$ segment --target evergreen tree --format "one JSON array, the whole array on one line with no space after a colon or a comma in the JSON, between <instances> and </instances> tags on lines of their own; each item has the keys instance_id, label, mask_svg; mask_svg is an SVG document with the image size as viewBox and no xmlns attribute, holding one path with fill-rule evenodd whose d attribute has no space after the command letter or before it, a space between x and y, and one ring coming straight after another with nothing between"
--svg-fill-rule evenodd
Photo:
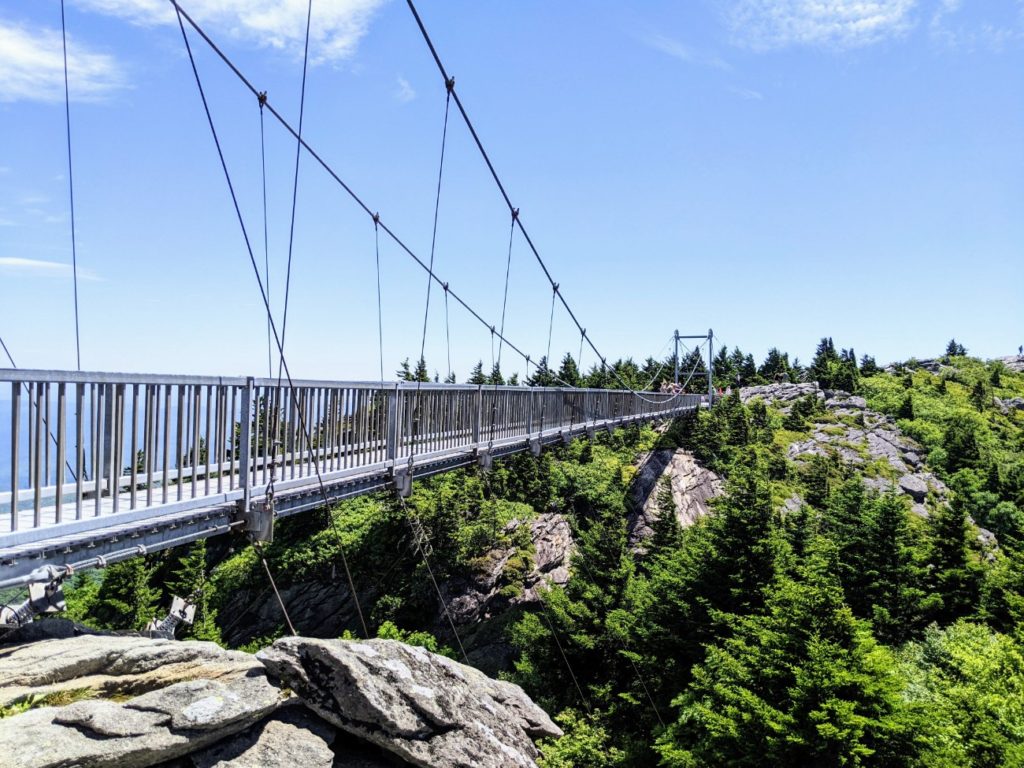
<instances>
[{"instance_id":1,"label":"evergreen tree","mask_svg":"<svg viewBox=\"0 0 1024 768\"><path fill-rule=\"evenodd\" d=\"M967 517L959 501L954 500L953 504L942 505L929 519L930 542L928 560L931 570L931 587L941 602L934 615L934 619L944 624L973 613L979 602L982 572L976 556L972 550L972 537Z\"/></svg>"},{"instance_id":2,"label":"evergreen tree","mask_svg":"<svg viewBox=\"0 0 1024 768\"><path fill-rule=\"evenodd\" d=\"M410 367L409 359L407 358L402 361L399 368L396 372L397 379L401 381L414 381L415 379Z\"/></svg>"},{"instance_id":3,"label":"evergreen tree","mask_svg":"<svg viewBox=\"0 0 1024 768\"><path fill-rule=\"evenodd\" d=\"M479 361L473 368L467 383L477 385L481 385L487 383L487 378L483 371L483 366L482 361Z\"/></svg>"},{"instance_id":4,"label":"evergreen tree","mask_svg":"<svg viewBox=\"0 0 1024 768\"><path fill-rule=\"evenodd\" d=\"M500 365L496 362L495 362L490 373L486 378L484 383L490 385L503 385L505 382L501 372Z\"/></svg>"},{"instance_id":5,"label":"evergreen tree","mask_svg":"<svg viewBox=\"0 0 1024 768\"><path fill-rule=\"evenodd\" d=\"M823 337L820 341L809 369L809 373L812 379L816 381L824 388L833 388L833 378L840 361L831 338Z\"/></svg>"},{"instance_id":6,"label":"evergreen tree","mask_svg":"<svg viewBox=\"0 0 1024 768\"><path fill-rule=\"evenodd\" d=\"M663 476L658 480L656 501L657 505L657 515L651 527L652 532L646 543L646 549L648 558L676 550L680 546L682 539L682 531L677 516L677 510L673 495L671 481L667 476Z\"/></svg>"},{"instance_id":7,"label":"evergreen tree","mask_svg":"<svg viewBox=\"0 0 1024 768\"><path fill-rule=\"evenodd\" d=\"M98 592L94 612L96 623L105 628L140 630L159 613L160 591L150 585L150 580L154 569L140 555L109 566L104 573L103 582Z\"/></svg>"},{"instance_id":8,"label":"evergreen tree","mask_svg":"<svg viewBox=\"0 0 1024 768\"><path fill-rule=\"evenodd\" d=\"M570 353L566 353L562 360L560 367L557 373L558 382L558 386L580 387L581 383L580 373L576 362Z\"/></svg>"},{"instance_id":9,"label":"evergreen tree","mask_svg":"<svg viewBox=\"0 0 1024 768\"><path fill-rule=\"evenodd\" d=\"M875 642L865 624L855 619L843 602L843 592L834 577L834 553L819 539L795 578L782 577L769 597L767 613L737 620L733 636L709 648L706 660L694 670L693 682L679 699L680 717L657 739L663 765L672 768L703 766L882 766L911 764L919 750L909 710L903 702L893 658Z\"/></svg>"},{"instance_id":10,"label":"evergreen tree","mask_svg":"<svg viewBox=\"0 0 1024 768\"><path fill-rule=\"evenodd\" d=\"M958 343L954 338L948 342L945 353L946 358L949 358L959 356L966 356L967 352L966 348L961 344Z\"/></svg>"},{"instance_id":11,"label":"evergreen tree","mask_svg":"<svg viewBox=\"0 0 1024 768\"><path fill-rule=\"evenodd\" d=\"M427 366L423 357L421 357L418 361L414 372L413 373L411 381L426 383L430 382L430 378Z\"/></svg>"},{"instance_id":12,"label":"evergreen tree","mask_svg":"<svg viewBox=\"0 0 1024 768\"><path fill-rule=\"evenodd\" d=\"M191 601L197 607L193 625L182 625L178 631L178 637L217 642L222 642L219 629L216 622L216 612L211 606L212 586L207 577L207 553L206 540L199 540L183 550L178 560L178 565L167 585L173 594Z\"/></svg>"},{"instance_id":13,"label":"evergreen tree","mask_svg":"<svg viewBox=\"0 0 1024 768\"><path fill-rule=\"evenodd\" d=\"M554 376L550 370L547 357L542 356L534 371L534 373L526 379L527 385L531 387L546 387L555 386Z\"/></svg>"},{"instance_id":14,"label":"evergreen tree","mask_svg":"<svg viewBox=\"0 0 1024 768\"><path fill-rule=\"evenodd\" d=\"M865 354L861 357L860 364L860 371L862 375L866 377L873 376L882 372L878 366L874 357Z\"/></svg>"},{"instance_id":15,"label":"evergreen tree","mask_svg":"<svg viewBox=\"0 0 1024 768\"><path fill-rule=\"evenodd\" d=\"M893 645L899 645L916 635L923 627L926 614L934 605L934 601L927 600L924 588L926 571L919 561L918 547L910 528L907 508L905 499L893 492L873 499L868 506L867 527L862 561L863 577L859 580L863 585L862 597L849 593L851 607L858 603L868 608L862 615L872 620L876 636L880 641Z\"/></svg>"},{"instance_id":16,"label":"evergreen tree","mask_svg":"<svg viewBox=\"0 0 1024 768\"><path fill-rule=\"evenodd\" d=\"M758 375L767 382L777 382L789 380L790 370L790 366L788 358L788 354L780 352L776 347L772 347L768 352L765 361L758 370Z\"/></svg>"}]
</instances>

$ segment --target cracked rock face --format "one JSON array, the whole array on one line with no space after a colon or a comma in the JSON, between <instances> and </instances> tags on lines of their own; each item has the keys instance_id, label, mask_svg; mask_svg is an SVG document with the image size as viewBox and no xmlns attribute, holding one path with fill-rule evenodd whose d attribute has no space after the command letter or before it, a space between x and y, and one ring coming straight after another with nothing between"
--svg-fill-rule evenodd
<instances>
[{"instance_id":1,"label":"cracked rock face","mask_svg":"<svg viewBox=\"0 0 1024 768\"><path fill-rule=\"evenodd\" d=\"M825 456L835 454L845 463L862 469L872 462L883 460L888 467L878 476L864 478L865 485L878 492L896 490L910 497L913 513L928 518L928 510L925 503L929 496L941 503L948 498L948 489L942 481L924 468L921 446L901 432L892 418L868 408L864 398L839 391L820 390L816 384L780 384L741 389L741 399L745 402L754 397L761 397L784 409L798 397L811 394L823 400L826 411L846 421L814 424L810 435L789 445L787 454L790 459L799 460L814 455Z\"/></svg>"},{"instance_id":2,"label":"cracked rock face","mask_svg":"<svg viewBox=\"0 0 1024 768\"><path fill-rule=\"evenodd\" d=\"M688 527L711 511L710 501L722 493L723 485L720 477L712 471L701 466L689 452L683 449L670 450L666 449L652 452L641 465L633 483L632 495L634 512L630 517L628 525L630 546L636 546L652 534L652 523L657 520L660 513L658 498L659 480L666 476L671 484L672 496L677 518L681 527Z\"/></svg>"},{"instance_id":3,"label":"cracked rock face","mask_svg":"<svg viewBox=\"0 0 1024 768\"><path fill-rule=\"evenodd\" d=\"M767 402L772 402L786 413L793 402L809 394L821 399L826 396L816 383L779 383L759 386L745 387L740 389L740 400L745 404L750 400L758 397L762 398Z\"/></svg>"},{"instance_id":4,"label":"cracked rock face","mask_svg":"<svg viewBox=\"0 0 1024 768\"><path fill-rule=\"evenodd\" d=\"M115 766L122 768L151 765L179 757L248 727L275 709L281 701L281 691L269 683L262 672L225 681L201 679L176 683L123 702L104 700L81 700L62 707L44 707L0 720L0 754L22 768L63 768L67 766Z\"/></svg>"},{"instance_id":5,"label":"cracked rock face","mask_svg":"<svg viewBox=\"0 0 1024 768\"><path fill-rule=\"evenodd\" d=\"M390 751L414 765L444 768L505 768L511 766L532 767L538 754L533 739L562 734L550 719L517 685L488 678L477 670L419 648L388 640L349 641L284 638L258 654L272 676L296 692L317 715L342 729Z\"/></svg>"},{"instance_id":6,"label":"cracked rock face","mask_svg":"<svg viewBox=\"0 0 1024 768\"><path fill-rule=\"evenodd\" d=\"M42 695L85 689L99 696L123 696L141 694L178 682L198 678L228 680L262 673L262 667L252 655L241 652L227 651L210 642L179 642L118 635L85 635L61 640L47 640L0 648L0 706L10 705L30 694Z\"/></svg>"}]
</instances>

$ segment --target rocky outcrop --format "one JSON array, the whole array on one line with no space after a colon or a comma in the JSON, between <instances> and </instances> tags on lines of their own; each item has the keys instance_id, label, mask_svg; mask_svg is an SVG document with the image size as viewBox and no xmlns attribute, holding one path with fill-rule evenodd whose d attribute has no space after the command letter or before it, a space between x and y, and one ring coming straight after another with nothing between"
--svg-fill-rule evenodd
<instances>
[{"instance_id":1,"label":"rocky outcrop","mask_svg":"<svg viewBox=\"0 0 1024 768\"><path fill-rule=\"evenodd\" d=\"M210 643L157 640L134 636L76 636L0 646L0 699L8 710L0 720L1 762L22 768L161 765L167 768L283 768L297 765L306 768L380 768L413 764L421 766L534 766L537 752L532 739L561 733L518 686L488 678L483 673L422 649L387 640L360 642L287 638L259 656L221 649Z\"/></svg>"},{"instance_id":2,"label":"rocky outcrop","mask_svg":"<svg viewBox=\"0 0 1024 768\"><path fill-rule=\"evenodd\" d=\"M505 766L533 766L538 753L532 739L562 734L549 717L514 684L490 679L477 670L421 649L385 640L351 641L284 638L258 654L273 677L296 692L318 716L346 731L397 754L414 765L453 768L501 768Z\"/></svg>"},{"instance_id":3,"label":"rocky outcrop","mask_svg":"<svg viewBox=\"0 0 1024 768\"><path fill-rule=\"evenodd\" d=\"M1002 399L994 396L993 402L1003 415L1009 415L1012 411L1019 410L1024 410L1024 398L1017 397Z\"/></svg>"},{"instance_id":4,"label":"rocky outcrop","mask_svg":"<svg viewBox=\"0 0 1024 768\"><path fill-rule=\"evenodd\" d=\"M571 528L564 516L558 513L548 512L539 515L530 522L514 520L505 529L505 534L512 534L520 525L529 525L533 552L531 567L521 578L509 572L511 558L523 554L516 546L498 547L491 550L478 560L476 567L469 576L452 579L443 588L449 611L456 624L469 624L490 619L511 607L538 603L539 597L538 590L552 584L561 586L567 583L569 576L569 562L573 547Z\"/></svg>"},{"instance_id":5,"label":"rocky outcrop","mask_svg":"<svg viewBox=\"0 0 1024 768\"><path fill-rule=\"evenodd\" d=\"M652 533L652 527L660 513L658 498L659 481L664 477L670 482L673 502L677 519L681 527L688 527L711 511L710 501L722 493L723 485L721 478L714 472L700 465L691 453L683 449L664 449L651 452L640 464L631 489L632 511L628 521L628 530L630 546L637 546Z\"/></svg>"},{"instance_id":6,"label":"rocky outcrop","mask_svg":"<svg viewBox=\"0 0 1024 768\"><path fill-rule=\"evenodd\" d=\"M1008 370L1020 373L1024 371L1024 355L1013 355L1002 357L996 359L1004 364Z\"/></svg>"},{"instance_id":7,"label":"rocky outcrop","mask_svg":"<svg viewBox=\"0 0 1024 768\"><path fill-rule=\"evenodd\" d=\"M42 707L0 720L0 754L22 768L62 768L66 766L116 766L123 768L152 765L181 756L211 744L248 727L276 708L282 699L282 692L267 682L264 673L224 681L202 679L176 683L122 702L107 700L81 700L59 707Z\"/></svg>"},{"instance_id":8,"label":"rocky outcrop","mask_svg":"<svg viewBox=\"0 0 1024 768\"><path fill-rule=\"evenodd\" d=\"M920 445L902 433L893 418L869 409L864 398L840 391L822 390L815 384L779 384L762 387L743 388L740 393L744 403L758 396L778 407L787 408L796 398L811 395L821 400L826 412L835 417L833 421L814 424L808 437L789 444L787 452L789 459L799 461L814 455L826 456L836 455L846 464L861 470L869 470L863 482L869 487L880 492L896 490L910 497L913 512L921 516L928 517L927 502L930 498L940 503L947 499L948 490L943 482L925 469Z\"/></svg>"},{"instance_id":9,"label":"rocky outcrop","mask_svg":"<svg viewBox=\"0 0 1024 768\"><path fill-rule=\"evenodd\" d=\"M56 696L70 692L101 698L126 697L142 694L180 682L201 678L229 683L237 679L263 675L262 665L251 654L225 650L211 642L180 642L119 635L85 635L65 640L48 640L8 646L0 649L0 706L8 706L28 696ZM37 624L63 624L71 622L45 621Z\"/></svg>"},{"instance_id":10,"label":"rocky outcrop","mask_svg":"<svg viewBox=\"0 0 1024 768\"><path fill-rule=\"evenodd\" d=\"M811 395L819 399L824 399L824 393L816 383L778 383L766 385L740 388L740 399L745 404L755 398L760 398L787 412L793 402L806 396Z\"/></svg>"}]
</instances>

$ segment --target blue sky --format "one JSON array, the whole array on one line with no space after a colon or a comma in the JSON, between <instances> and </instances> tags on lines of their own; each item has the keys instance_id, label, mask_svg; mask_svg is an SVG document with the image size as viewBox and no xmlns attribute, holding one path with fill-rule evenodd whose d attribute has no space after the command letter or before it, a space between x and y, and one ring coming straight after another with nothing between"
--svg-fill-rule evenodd
<instances>
[{"instance_id":1,"label":"blue sky","mask_svg":"<svg viewBox=\"0 0 1024 768\"><path fill-rule=\"evenodd\" d=\"M584 324L607 358L664 354L670 332L699 333L712 326L720 340L761 356L773 344L807 360L821 334L884 360L939 354L952 335L981 356L1011 354L1024 340L1024 3L1018 0L690 0L686 2L421 2L418 8L531 236ZM83 369L257 375L266 370L266 333L259 296L177 27L164 0L67 0ZM305 137L418 254L428 259L444 102L443 85L404 1L314 0L312 58L306 96ZM11 0L0 7L0 333L22 367L75 367L59 3L54 0ZM302 159L286 355L297 376L367 379L378 376L373 225L306 156ZM452 115L441 200L436 270L491 322L499 323L510 218L463 124ZM182 0L282 114L297 122L305 2ZM192 43L260 264L263 258L258 104L200 41ZM382 239L385 367L418 355L425 293L423 272ZM506 335L537 359L547 348L550 288L518 235L513 246ZM271 298L279 313L287 254L294 142L267 119ZM490 334L451 306L452 363L461 381L477 360L491 361ZM428 333L427 362L443 376L447 370L443 296L433 293ZM553 350L578 352L579 339L563 312L555 315ZM505 371L524 367L506 354Z\"/></svg>"}]
</instances>

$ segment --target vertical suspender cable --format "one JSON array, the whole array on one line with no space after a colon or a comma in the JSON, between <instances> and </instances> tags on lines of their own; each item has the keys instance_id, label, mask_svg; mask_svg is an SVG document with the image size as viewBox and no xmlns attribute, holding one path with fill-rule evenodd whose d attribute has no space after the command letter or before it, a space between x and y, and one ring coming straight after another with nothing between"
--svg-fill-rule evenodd
<instances>
[{"instance_id":1,"label":"vertical suspender cable","mask_svg":"<svg viewBox=\"0 0 1024 768\"><path fill-rule=\"evenodd\" d=\"M297 201L297 191L302 144L301 138L303 125L307 72L312 0L308 0L303 67L303 71L300 95L300 106L293 187L293 197L292 202L284 304L281 333L282 358L283 349L286 339L287 321L290 291L290 281L292 262ZM282 364L279 359L278 386L280 386Z\"/></svg>"},{"instance_id":2,"label":"vertical suspender cable","mask_svg":"<svg viewBox=\"0 0 1024 768\"><path fill-rule=\"evenodd\" d=\"M73 173L68 75L65 11L65 2L61 0L61 14L63 57L63 66L65 93L66 136L67 144L68 168L68 183L69 189L73 279L75 328L76 356L76 370L81 371L79 313L77 268L77 261Z\"/></svg>"},{"instance_id":3,"label":"vertical suspender cable","mask_svg":"<svg viewBox=\"0 0 1024 768\"><path fill-rule=\"evenodd\" d=\"M295 388L284 354L284 348L270 312L270 307L249 236L216 130L184 25L183 12L176 0L170 0L176 11L179 25L206 116L229 191L248 255L272 329L284 373L287 378L290 391L294 394ZM339 550L354 604L362 627L364 636L369 637L368 628L361 608L351 572L347 560L341 534L332 515L331 523L339 540ZM313 467L325 506L329 503L317 456L313 454ZM311 442L308 427L300 410L298 417L299 426L305 435L307 442Z\"/></svg>"},{"instance_id":4,"label":"vertical suspender cable","mask_svg":"<svg viewBox=\"0 0 1024 768\"><path fill-rule=\"evenodd\" d=\"M513 240L515 231L515 221L518 216L518 209L515 209L512 214L506 270L500 330L497 362L500 369L501 357L505 328L506 311L508 292L511 260Z\"/></svg>"},{"instance_id":5,"label":"vertical suspender cable","mask_svg":"<svg viewBox=\"0 0 1024 768\"><path fill-rule=\"evenodd\" d=\"M264 280L269 305L271 297L271 291L269 273L269 250L267 204L267 184L265 150L264 107L266 103L266 92L261 92L259 96L261 165L262 177L263 234L264 238ZM272 376L272 343L270 321L268 316L267 328L268 378Z\"/></svg>"},{"instance_id":6,"label":"vertical suspender cable","mask_svg":"<svg viewBox=\"0 0 1024 768\"><path fill-rule=\"evenodd\" d=\"M454 87L454 78L446 82L447 91L444 120L436 195L430 258L427 280L427 286L421 348L420 360L424 360L425 354L425 341L427 329L431 289L433 280L431 274L435 259L437 230L439 214L439 204L442 182L446 143L447 129L452 88Z\"/></svg>"},{"instance_id":7,"label":"vertical suspender cable","mask_svg":"<svg viewBox=\"0 0 1024 768\"><path fill-rule=\"evenodd\" d=\"M374 226L377 293L378 336L379 346L380 370L380 381L382 389L384 384L384 363L382 319L382 299L379 236L379 223L380 219L379 214L375 213L373 218Z\"/></svg>"}]
</instances>

